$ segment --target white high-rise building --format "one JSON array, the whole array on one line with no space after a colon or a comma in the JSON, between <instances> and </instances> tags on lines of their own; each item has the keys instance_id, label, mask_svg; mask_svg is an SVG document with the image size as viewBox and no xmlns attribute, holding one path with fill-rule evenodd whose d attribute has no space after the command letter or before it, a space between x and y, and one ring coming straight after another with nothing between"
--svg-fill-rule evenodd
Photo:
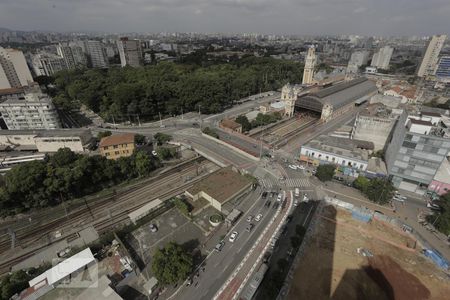
<instances>
[{"instance_id":1,"label":"white high-rise building","mask_svg":"<svg viewBox=\"0 0 450 300\"><path fill-rule=\"evenodd\" d=\"M86 47L85 47L90 59L92 67L97 68L108 68L109 66L108 60L106 54L106 52L101 42L99 41L94 40L90 40L85 42Z\"/></svg>"},{"instance_id":2,"label":"white high-rise building","mask_svg":"<svg viewBox=\"0 0 450 300\"><path fill-rule=\"evenodd\" d=\"M423 56L422 61L419 68L417 72L417 76L420 77L431 76L435 74L437 67L440 52L444 44L447 37L446 35L434 35L429 42L426 51Z\"/></svg>"},{"instance_id":3,"label":"white high-rise building","mask_svg":"<svg viewBox=\"0 0 450 300\"><path fill-rule=\"evenodd\" d=\"M317 59L315 54L315 50L314 46L311 46L308 50L307 55L305 59L305 64L304 68L302 84L309 85L313 83L314 71L315 66Z\"/></svg>"},{"instance_id":4,"label":"white high-rise building","mask_svg":"<svg viewBox=\"0 0 450 300\"><path fill-rule=\"evenodd\" d=\"M379 49L379 51L375 53L374 54L372 58L371 66L374 67L381 69L387 70L389 67L390 60L392 56L393 52L393 48L389 46L385 46L385 47Z\"/></svg>"},{"instance_id":5,"label":"white high-rise building","mask_svg":"<svg viewBox=\"0 0 450 300\"><path fill-rule=\"evenodd\" d=\"M3 102L0 102L0 113L5 123L9 130L49 129L61 128L58 115L50 97L47 95L39 91L30 91L23 94L15 94L7 96Z\"/></svg>"},{"instance_id":6,"label":"white high-rise building","mask_svg":"<svg viewBox=\"0 0 450 300\"><path fill-rule=\"evenodd\" d=\"M117 45L120 57L121 65L123 67L128 65L134 67L138 67L143 65L143 56L141 44L141 40L134 39L130 40L128 37L124 37L117 41Z\"/></svg>"},{"instance_id":7,"label":"white high-rise building","mask_svg":"<svg viewBox=\"0 0 450 300\"><path fill-rule=\"evenodd\" d=\"M81 68L86 67L87 63L86 58L83 52L81 47L74 45L70 45L67 43L60 43L57 47L57 51L59 56L61 56L64 60L68 69L70 69Z\"/></svg>"},{"instance_id":8,"label":"white high-rise building","mask_svg":"<svg viewBox=\"0 0 450 300\"><path fill-rule=\"evenodd\" d=\"M14 49L7 49L0 47L0 89L15 88L26 86L33 82L33 78L29 69L22 51Z\"/></svg>"},{"instance_id":9,"label":"white high-rise building","mask_svg":"<svg viewBox=\"0 0 450 300\"><path fill-rule=\"evenodd\" d=\"M33 56L32 63L33 68L34 72L37 76L51 76L60 71L68 69L66 62L61 56L50 53L40 53Z\"/></svg>"},{"instance_id":10,"label":"white high-rise building","mask_svg":"<svg viewBox=\"0 0 450 300\"><path fill-rule=\"evenodd\" d=\"M357 73L360 67L367 64L369 56L369 52L367 51L356 51L354 52L353 52L348 63L347 72L348 73Z\"/></svg>"}]
</instances>

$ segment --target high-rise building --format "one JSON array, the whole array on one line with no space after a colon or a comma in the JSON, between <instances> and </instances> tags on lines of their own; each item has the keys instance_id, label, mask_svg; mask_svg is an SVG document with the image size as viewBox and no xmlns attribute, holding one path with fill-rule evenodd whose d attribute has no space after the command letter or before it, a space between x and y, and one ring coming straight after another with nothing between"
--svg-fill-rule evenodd
<instances>
[{"instance_id":1,"label":"high-rise building","mask_svg":"<svg viewBox=\"0 0 450 300\"><path fill-rule=\"evenodd\" d=\"M23 86L27 86L34 81L33 80L31 73L28 67L24 56L22 51L14 49L7 49L0 47L0 89L13 88L18 88Z\"/></svg>"},{"instance_id":2,"label":"high-rise building","mask_svg":"<svg viewBox=\"0 0 450 300\"><path fill-rule=\"evenodd\" d=\"M122 67L127 66L138 67L143 65L143 56L141 44L141 40L133 39L131 40L127 37L123 37L117 41L117 45L119 52L121 64Z\"/></svg>"},{"instance_id":3,"label":"high-rise building","mask_svg":"<svg viewBox=\"0 0 450 300\"><path fill-rule=\"evenodd\" d=\"M23 93L8 95L0 104L0 114L9 130L47 129L55 129L61 127L58 115L50 97L40 91L26 91Z\"/></svg>"},{"instance_id":4,"label":"high-rise building","mask_svg":"<svg viewBox=\"0 0 450 300\"><path fill-rule=\"evenodd\" d=\"M391 59L393 52L393 48L389 46L382 47L378 52L374 53L374 54L372 58L371 66L374 67L385 70L389 68L390 59Z\"/></svg>"},{"instance_id":5,"label":"high-rise building","mask_svg":"<svg viewBox=\"0 0 450 300\"><path fill-rule=\"evenodd\" d=\"M450 56L442 56L440 59L436 73L436 77L441 81L450 82Z\"/></svg>"},{"instance_id":6,"label":"high-rise building","mask_svg":"<svg viewBox=\"0 0 450 300\"><path fill-rule=\"evenodd\" d=\"M74 45L69 45L69 43L60 43L57 47L57 51L58 55L62 57L64 60L67 67L67 69L71 69L80 68L86 67L86 58L83 52L81 47Z\"/></svg>"},{"instance_id":7,"label":"high-rise building","mask_svg":"<svg viewBox=\"0 0 450 300\"><path fill-rule=\"evenodd\" d=\"M429 42L426 50L423 56L422 61L417 72L417 76L420 77L431 76L435 74L439 57L440 52L445 42L447 35L434 35Z\"/></svg>"},{"instance_id":8,"label":"high-rise building","mask_svg":"<svg viewBox=\"0 0 450 300\"><path fill-rule=\"evenodd\" d=\"M360 67L367 64L369 55L369 51L357 51L353 52L348 63L347 72L348 73L357 73Z\"/></svg>"},{"instance_id":9,"label":"high-rise building","mask_svg":"<svg viewBox=\"0 0 450 300\"><path fill-rule=\"evenodd\" d=\"M91 64L92 67L97 68L107 68L110 66L109 65L105 50L101 42L99 41L94 40L90 40L85 42L86 44L86 52L88 53Z\"/></svg>"},{"instance_id":10,"label":"high-rise building","mask_svg":"<svg viewBox=\"0 0 450 300\"><path fill-rule=\"evenodd\" d=\"M50 53L40 53L33 56L32 61L33 70L37 76L51 76L57 72L68 69L66 62L61 56Z\"/></svg>"},{"instance_id":11,"label":"high-rise building","mask_svg":"<svg viewBox=\"0 0 450 300\"><path fill-rule=\"evenodd\" d=\"M307 85L312 84L314 75L314 70L316 62L317 58L316 60L315 50L314 46L311 46L308 50L307 55L305 59L305 64L304 68L302 84L303 84Z\"/></svg>"}]
</instances>

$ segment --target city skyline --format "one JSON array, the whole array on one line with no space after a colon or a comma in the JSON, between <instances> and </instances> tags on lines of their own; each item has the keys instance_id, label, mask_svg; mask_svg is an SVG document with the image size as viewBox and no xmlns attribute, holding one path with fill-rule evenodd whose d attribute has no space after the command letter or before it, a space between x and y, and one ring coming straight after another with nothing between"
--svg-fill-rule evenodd
<instances>
[{"instance_id":1,"label":"city skyline","mask_svg":"<svg viewBox=\"0 0 450 300\"><path fill-rule=\"evenodd\" d=\"M262 0L212 0L154 0L150 1L136 0L119 0L109 1L103 0L87 1L47 0L21 0L13 2L0 1L0 27L16 30L31 31L35 30L67 32L74 31L119 32L255 32L264 34L333 35L346 34L390 36L395 35L426 35L447 33L443 31L450 27L450 22L447 17L450 12L450 2L441 0L422 1L416 0L404 0L396 1L395 6L391 1L355 0L335 0L331 1L317 0L282 0L278 1Z\"/></svg>"}]
</instances>

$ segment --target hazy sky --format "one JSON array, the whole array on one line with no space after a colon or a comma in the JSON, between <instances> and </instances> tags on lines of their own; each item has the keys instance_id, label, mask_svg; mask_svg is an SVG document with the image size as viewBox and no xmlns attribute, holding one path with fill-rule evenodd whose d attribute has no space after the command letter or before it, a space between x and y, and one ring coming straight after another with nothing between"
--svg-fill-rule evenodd
<instances>
[{"instance_id":1,"label":"hazy sky","mask_svg":"<svg viewBox=\"0 0 450 300\"><path fill-rule=\"evenodd\" d=\"M377 35L422 35L450 33L450 0L0 0L0 27L21 30L77 31L138 32L158 32L163 31L176 32L250 32L284 34L354 34Z\"/></svg>"}]
</instances>

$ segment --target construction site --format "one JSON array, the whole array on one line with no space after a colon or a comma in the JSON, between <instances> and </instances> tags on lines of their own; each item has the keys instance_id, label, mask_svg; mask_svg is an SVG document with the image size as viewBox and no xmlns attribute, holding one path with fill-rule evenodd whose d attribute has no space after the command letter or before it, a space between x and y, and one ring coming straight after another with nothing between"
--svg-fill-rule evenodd
<instances>
[{"instance_id":1,"label":"construction site","mask_svg":"<svg viewBox=\"0 0 450 300\"><path fill-rule=\"evenodd\" d=\"M350 211L330 205L325 205L320 208L316 214L315 225L311 226L311 231L305 242L295 270L287 299L409 299L447 299L450 292L450 278L447 273L422 254L423 247L413 236L389 222L385 222L376 218L371 218L370 221L355 217Z\"/></svg>"}]
</instances>

